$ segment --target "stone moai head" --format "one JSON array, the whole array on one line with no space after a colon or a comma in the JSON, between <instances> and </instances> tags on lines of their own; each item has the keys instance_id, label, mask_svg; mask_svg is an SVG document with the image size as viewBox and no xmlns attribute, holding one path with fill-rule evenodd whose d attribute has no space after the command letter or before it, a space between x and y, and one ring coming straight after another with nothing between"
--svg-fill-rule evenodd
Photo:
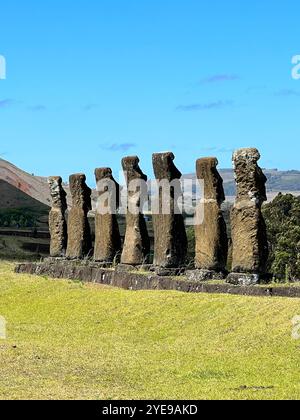
<instances>
[{"instance_id":1,"label":"stone moai head","mask_svg":"<svg viewBox=\"0 0 300 420\"><path fill-rule=\"evenodd\" d=\"M87 212L92 209L91 196L92 191L86 184L86 176L83 174L75 174L70 176L70 189L72 197L72 201L73 207L77 207L81 208Z\"/></svg>"},{"instance_id":2,"label":"stone moai head","mask_svg":"<svg viewBox=\"0 0 300 420\"><path fill-rule=\"evenodd\" d=\"M262 170L257 163L261 157L259 151L255 148L246 148L235 151L233 155L233 162L235 170L235 175L237 186L237 200L249 200L261 205L265 201L267 201L266 186L267 179Z\"/></svg>"},{"instance_id":3,"label":"stone moai head","mask_svg":"<svg viewBox=\"0 0 300 420\"><path fill-rule=\"evenodd\" d=\"M58 176L48 177L48 182L50 190L50 192L52 200L52 207L54 208L61 209L63 212L67 210L67 204L66 197L67 195L65 191L62 186L62 178Z\"/></svg>"},{"instance_id":4,"label":"stone moai head","mask_svg":"<svg viewBox=\"0 0 300 420\"><path fill-rule=\"evenodd\" d=\"M152 159L153 163L153 167L156 180L159 186L159 199L160 203L167 203L169 199L175 200L176 212L179 212L178 205L178 201L182 194L181 180L182 174L174 164L175 157L172 152L165 152L161 153L154 153Z\"/></svg>"},{"instance_id":5,"label":"stone moai head","mask_svg":"<svg viewBox=\"0 0 300 420\"><path fill-rule=\"evenodd\" d=\"M217 158L213 157L210 157L197 160L196 166L197 176L198 180L203 180L204 184L204 198L208 200L216 200L220 204L225 201L225 196L223 186L223 180L219 173L217 169L218 163Z\"/></svg>"},{"instance_id":6,"label":"stone moai head","mask_svg":"<svg viewBox=\"0 0 300 420\"><path fill-rule=\"evenodd\" d=\"M96 168L95 170L95 174L96 182L108 179L114 180L113 178L112 169L110 168Z\"/></svg>"},{"instance_id":7,"label":"stone moai head","mask_svg":"<svg viewBox=\"0 0 300 420\"><path fill-rule=\"evenodd\" d=\"M129 183L134 180L139 179L144 180L142 181L147 181L147 177L142 171L139 166L139 162L140 162L139 158L136 156L130 156L122 159L122 166L125 176L127 183Z\"/></svg>"},{"instance_id":8,"label":"stone moai head","mask_svg":"<svg viewBox=\"0 0 300 420\"><path fill-rule=\"evenodd\" d=\"M142 208L144 204L148 199L148 194L147 177L142 171L139 165L140 159L136 156L130 156L122 159L122 166L127 184L128 190L128 198L133 200L131 201L136 201L135 206Z\"/></svg>"},{"instance_id":9,"label":"stone moai head","mask_svg":"<svg viewBox=\"0 0 300 420\"><path fill-rule=\"evenodd\" d=\"M95 175L97 186L97 191L100 197L104 194L109 193L110 197L110 202L109 204L117 209L120 203L120 185L116 181L113 176L112 169L108 168L96 168L95 171Z\"/></svg>"},{"instance_id":10,"label":"stone moai head","mask_svg":"<svg viewBox=\"0 0 300 420\"><path fill-rule=\"evenodd\" d=\"M179 180L182 176L181 172L177 168L174 163L175 157L172 152L165 152L163 153L159 153L153 154L153 166L156 179L160 181L163 180L167 180L170 182L177 179Z\"/></svg>"}]
</instances>

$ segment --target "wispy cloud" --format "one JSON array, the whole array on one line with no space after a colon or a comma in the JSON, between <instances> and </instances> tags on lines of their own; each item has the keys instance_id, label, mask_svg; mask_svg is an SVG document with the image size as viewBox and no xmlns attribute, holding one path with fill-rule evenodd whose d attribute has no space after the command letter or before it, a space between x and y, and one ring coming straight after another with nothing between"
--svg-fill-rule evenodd
<instances>
[{"instance_id":1,"label":"wispy cloud","mask_svg":"<svg viewBox=\"0 0 300 420\"><path fill-rule=\"evenodd\" d=\"M232 74L216 74L203 79L200 82L200 84L210 84L224 82L235 81L240 80L240 77L238 75Z\"/></svg>"},{"instance_id":2,"label":"wispy cloud","mask_svg":"<svg viewBox=\"0 0 300 420\"><path fill-rule=\"evenodd\" d=\"M300 96L300 92L292 89L283 89L281 90L280 90L276 92L275 91L275 96L280 96L284 97L291 96Z\"/></svg>"},{"instance_id":3,"label":"wispy cloud","mask_svg":"<svg viewBox=\"0 0 300 420\"><path fill-rule=\"evenodd\" d=\"M5 108L13 104L14 101L11 99L3 99L5 100L0 100L0 108Z\"/></svg>"},{"instance_id":4,"label":"wispy cloud","mask_svg":"<svg viewBox=\"0 0 300 420\"><path fill-rule=\"evenodd\" d=\"M94 103L92 103L84 105L83 110L87 112L91 111L98 108L99 105Z\"/></svg>"},{"instance_id":5,"label":"wispy cloud","mask_svg":"<svg viewBox=\"0 0 300 420\"><path fill-rule=\"evenodd\" d=\"M219 101L207 103L200 104L181 105L176 108L177 111L188 112L203 111L212 110L216 110L225 108L230 107L234 105L234 101L225 101L219 100Z\"/></svg>"},{"instance_id":6,"label":"wispy cloud","mask_svg":"<svg viewBox=\"0 0 300 420\"><path fill-rule=\"evenodd\" d=\"M34 112L39 112L46 111L47 109L47 107L45 105L39 104L38 105L30 106L27 108L31 111Z\"/></svg>"},{"instance_id":7,"label":"wispy cloud","mask_svg":"<svg viewBox=\"0 0 300 420\"><path fill-rule=\"evenodd\" d=\"M112 143L114 144L106 145L100 145L100 148L103 150L113 152L126 152L130 150L131 149L136 147L136 144L132 143Z\"/></svg>"}]
</instances>

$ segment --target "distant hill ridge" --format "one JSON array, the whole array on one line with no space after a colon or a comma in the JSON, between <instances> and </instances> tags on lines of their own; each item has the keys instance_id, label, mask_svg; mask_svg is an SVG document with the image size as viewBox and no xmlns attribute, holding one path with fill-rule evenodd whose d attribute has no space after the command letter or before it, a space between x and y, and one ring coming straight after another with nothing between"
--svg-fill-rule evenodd
<instances>
[{"instance_id":1,"label":"distant hill ridge","mask_svg":"<svg viewBox=\"0 0 300 420\"><path fill-rule=\"evenodd\" d=\"M32 198L35 203L39 202L46 206L50 206L51 201L46 177L35 176L24 171L7 161L0 158L0 208L11 207L20 207L24 204L25 196ZM267 187L269 200L273 199L279 192L300 195L300 171L296 170L284 171L280 171L276 169L266 169L264 171L268 179ZM220 173L224 181L224 187L227 199L230 201L234 198L236 189L234 177L234 173L232 169L221 169ZM183 177L190 179L195 179L195 174L188 174ZM23 194L18 194L19 190ZM68 193L68 198L70 201L70 196ZM8 189L8 185L12 187ZM66 186L67 192L68 187Z\"/></svg>"},{"instance_id":2,"label":"distant hill ridge","mask_svg":"<svg viewBox=\"0 0 300 420\"><path fill-rule=\"evenodd\" d=\"M284 171L280 171L276 169L264 169L264 172L268 179L267 186L268 198L271 199L275 197L279 192L286 193L291 193L296 195L300 195L300 171L296 170ZM236 193L236 186L234 177L234 173L233 169L222 169L219 171L224 181L224 188L226 197L234 197ZM191 179L195 179L195 174L184 175L185 178Z\"/></svg>"}]
</instances>

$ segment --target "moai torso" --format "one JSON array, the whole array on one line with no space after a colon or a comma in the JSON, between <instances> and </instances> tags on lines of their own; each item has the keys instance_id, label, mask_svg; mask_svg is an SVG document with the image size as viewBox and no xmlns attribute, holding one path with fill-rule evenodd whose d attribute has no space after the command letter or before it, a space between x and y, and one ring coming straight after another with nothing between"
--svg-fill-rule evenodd
<instances>
[{"instance_id":1,"label":"moai torso","mask_svg":"<svg viewBox=\"0 0 300 420\"><path fill-rule=\"evenodd\" d=\"M112 263L117 258L121 251L121 240L117 218L117 210L119 206L119 195L120 187L113 177L111 168L100 168L95 170L98 197L96 209L95 222L95 237L94 260L100 262L107 262Z\"/></svg>"},{"instance_id":2,"label":"moai torso","mask_svg":"<svg viewBox=\"0 0 300 420\"><path fill-rule=\"evenodd\" d=\"M197 176L198 180L203 182L204 192L203 198L197 207L195 222L196 220L195 229L196 248L195 267L198 269L209 270L219 272L225 272L226 268L228 252L228 242L226 224L221 209L221 205L225 200L223 185L223 181L217 169L218 162L216 158L206 158L197 160Z\"/></svg>"},{"instance_id":3,"label":"moai torso","mask_svg":"<svg viewBox=\"0 0 300 420\"><path fill-rule=\"evenodd\" d=\"M86 178L84 174L77 174L70 176L70 189L72 197L72 206L68 216L68 237L67 258L72 259L81 259L87 256L90 256L92 249L92 245L90 229L88 218L88 213L91 209L91 189L86 184Z\"/></svg>"},{"instance_id":4,"label":"moai torso","mask_svg":"<svg viewBox=\"0 0 300 420\"><path fill-rule=\"evenodd\" d=\"M147 191L147 176L143 174L139 166L139 158L135 156L133 157L127 157L122 160L122 165L128 189L128 202L126 220L126 232L121 261L122 264L131 265L140 265L148 262L150 250L150 241L144 216L142 213L143 202L148 198Z\"/></svg>"},{"instance_id":5,"label":"moai torso","mask_svg":"<svg viewBox=\"0 0 300 420\"><path fill-rule=\"evenodd\" d=\"M52 206L51 210L49 214L49 227L51 240L50 243L50 256L55 258L64 257L66 253L67 243L67 226L65 217L65 213L67 209L66 193L62 186L62 177L50 177L48 180L49 187L52 200Z\"/></svg>"},{"instance_id":6,"label":"moai torso","mask_svg":"<svg viewBox=\"0 0 300 420\"><path fill-rule=\"evenodd\" d=\"M183 216L178 206L177 200L182 193L181 188L180 179L182 175L173 162L175 158L172 152L153 154L153 165L155 177L158 184L158 191L159 197L157 197L158 203L154 206L153 211L154 241L154 265L161 268L180 268L185 262L187 251L187 239Z\"/></svg>"},{"instance_id":7,"label":"moai torso","mask_svg":"<svg viewBox=\"0 0 300 420\"><path fill-rule=\"evenodd\" d=\"M265 274L268 255L268 247L266 227L264 219L261 210L263 202L267 200L266 193L266 183L267 179L260 168L257 163L260 159L260 155L257 149L251 148L247 149L241 149L234 153L233 158L237 188L237 195L234 207L231 214L231 222L233 250L233 258L232 271L238 273L242 273Z\"/></svg>"}]
</instances>

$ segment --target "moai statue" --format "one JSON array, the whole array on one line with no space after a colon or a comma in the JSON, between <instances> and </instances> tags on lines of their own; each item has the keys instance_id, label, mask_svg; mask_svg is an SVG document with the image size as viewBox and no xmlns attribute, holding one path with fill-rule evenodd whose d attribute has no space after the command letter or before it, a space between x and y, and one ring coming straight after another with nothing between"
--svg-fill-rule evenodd
<instances>
[{"instance_id":1,"label":"moai statue","mask_svg":"<svg viewBox=\"0 0 300 420\"><path fill-rule=\"evenodd\" d=\"M92 209L91 200L91 189L86 184L86 176L83 174L70 175L70 189L72 197L72 206L68 216L68 237L67 258L72 259L81 259L87 256L89 256L92 250L92 244L90 228L88 218L88 212Z\"/></svg>"},{"instance_id":2,"label":"moai statue","mask_svg":"<svg viewBox=\"0 0 300 420\"><path fill-rule=\"evenodd\" d=\"M141 170L139 166L139 159L136 155L132 157L127 157L122 160L122 165L126 180L128 190L126 224L126 232L122 255L121 258L121 263L125 265L137 266L148 262L150 251L150 240L148 234L146 223L142 210L144 203L148 198L147 177Z\"/></svg>"},{"instance_id":3,"label":"moai statue","mask_svg":"<svg viewBox=\"0 0 300 420\"><path fill-rule=\"evenodd\" d=\"M254 148L240 149L234 153L233 158L237 187L237 197L231 215L231 221L233 252L232 272L228 278L228 282L236 284L249 285L259 283L261 276L266 275L266 266L268 258L268 245L266 227L264 219L261 210L263 202L267 200L266 191L266 185L267 179L260 168L257 163L260 158L260 154L258 150Z\"/></svg>"},{"instance_id":4,"label":"moai statue","mask_svg":"<svg viewBox=\"0 0 300 420\"><path fill-rule=\"evenodd\" d=\"M66 193L62 185L62 177L50 177L48 180L49 187L52 200L52 206L51 210L49 214L49 225L51 241L50 242L50 256L54 258L58 258L65 257L67 245L67 226L65 217L65 213L67 209Z\"/></svg>"},{"instance_id":5,"label":"moai statue","mask_svg":"<svg viewBox=\"0 0 300 420\"><path fill-rule=\"evenodd\" d=\"M153 154L153 164L154 172L158 188L158 195L156 205L152 210L153 214L154 238L154 266L157 267L157 274L164 275L172 274L171 271L181 268L185 263L187 252L187 238L183 216L178 204L178 200L182 197L182 192L180 179L182 175L173 162L175 157L172 152Z\"/></svg>"},{"instance_id":6,"label":"moai statue","mask_svg":"<svg viewBox=\"0 0 300 420\"><path fill-rule=\"evenodd\" d=\"M95 174L97 186L98 198L96 209L95 222L95 237L94 260L98 262L108 263L112 263L121 251L121 240L116 212L119 206L119 198L120 186L115 180L112 174L112 170L109 168L100 168L95 170Z\"/></svg>"},{"instance_id":7,"label":"moai statue","mask_svg":"<svg viewBox=\"0 0 300 420\"><path fill-rule=\"evenodd\" d=\"M195 238L196 242L195 271L191 271L188 277L199 280L224 279L226 270L228 251L228 241L226 225L221 208L221 204L225 201L225 196L223 186L223 181L217 169L218 161L215 157L199 159L196 165L197 179L203 183L203 197L199 203L196 210L195 225Z\"/></svg>"}]
</instances>

